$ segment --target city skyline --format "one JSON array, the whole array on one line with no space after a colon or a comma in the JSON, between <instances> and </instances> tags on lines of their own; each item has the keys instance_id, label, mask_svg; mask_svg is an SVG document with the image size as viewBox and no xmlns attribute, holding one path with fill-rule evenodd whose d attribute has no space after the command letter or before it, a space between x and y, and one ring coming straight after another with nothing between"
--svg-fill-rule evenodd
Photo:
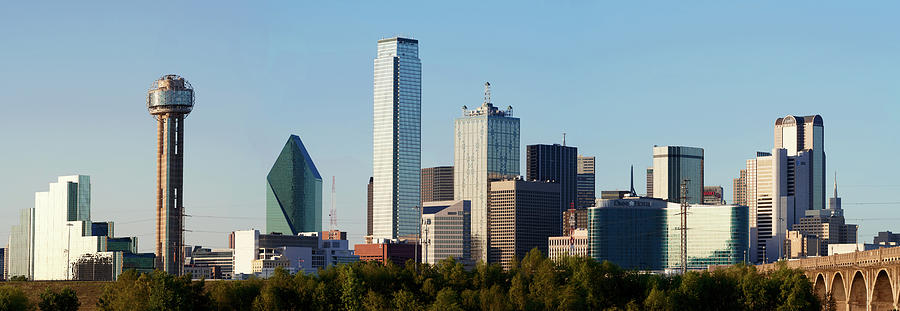
<instances>
[{"instance_id":1,"label":"city skyline","mask_svg":"<svg viewBox=\"0 0 900 311\"><path fill-rule=\"evenodd\" d=\"M154 231L154 129L141 102L148 80L170 72L186 76L197 86L197 105L203 110L186 123L185 194L186 228L185 245L225 246L227 231L265 227L265 192L260 185L286 135L298 133L315 153L323 176L337 176L339 228L348 231L352 243L359 243L365 230L365 184L371 173L371 65L374 41L408 30L423 42L422 149L421 167L453 165L453 122L461 106L479 103L479 84L490 80L496 87L500 106L513 105L522 121L521 160L526 145L561 143L563 131L581 154L597 157L597 190L628 190L628 166L649 167L651 145L681 145L705 148L705 184L725 186L725 198L731 198L731 181L757 151L770 151L773 121L778 117L820 114L828 121L826 186L835 171L840 171L843 203L848 222L860 224L859 241L870 240L877 231L900 230L890 216L896 209L890 194L898 189L888 155L897 151L898 96L896 89L898 38L886 9L840 7L837 3L810 7L741 6L749 12L707 16L708 6L685 9L703 19L665 30L661 26L684 18L663 16L665 5L644 11L635 8L594 6L553 8L551 12L574 17L556 26L544 22L531 26L502 17L449 30L436 26L417 27L428 15L401 22L363 18L354 25L314 34L302 29L323 19L293 22L289 14L316 15L295 7L279 12L263 6L229 26L210 14L192 22L197 40L175 39L154 30L149 46L134 35L161 22L186 16L134 18L127 4L112 7L124 11L119 29L101 27L114 19L86 8L71 8L94 27L54 28L67 20L60 9L29 22L30 14L3 16L0 29L24 29L62 39L62 43L40 42L14 32L7 35L14 44L0 53L0 64L9 72L0 81L6 87L0 96L8 114L20 116L0 126L0 139L7 145L0 161L7 180L0 191L3 229L15 224L19 210L35 205L33 195L58 175L92 175L96 218L117 222L120 235L141 237L141 251L152 251ZM574 46L566 60L542 58L556 48L536 46L534 37L553 34L555 44ZM83 78L84 71L105 79L104 91L85 90L71 82ZM185 50L184 58L164 59L155 56L168 50L153 45L171 41ZM833 27L834 15L866 14L867 18ZM273 15L271 24L238 29L258 17ZM213 9L225 16L240 16L240 8L226 7ZM752 29L754 17L767 16L771 24ZM330 3L318 11L339 12L347 7ZM537 17L540 8L516 9L517 13ZM622 16L645 17L632 28ZM219 34L224 28L237 31L234 41ZM46 27L35 24L55 17L61 20ZM346 11L351 16L371 15L362 9ZM64 38L92 38L92 45ZM8 239L9 229L0 230L0 241ZM39 11L17 2L22 12ZM268 34L264 39L251 38L256 31ZM68 55L57 45L71 43ZM480 50L459 48L466 45L488 47ZM884 145L885 152L863 152ZM330 196L323 195L323 206L330 206ZM77 128L77 139L64 138ZM807 13L798 23L792 14ZM873 114L887 119L870 123ZM214 49L231 51L208 55ZM703 35L679 34L695 30ZM642 189L640 173L635 188Z\"/></svg>"}]
</instances>

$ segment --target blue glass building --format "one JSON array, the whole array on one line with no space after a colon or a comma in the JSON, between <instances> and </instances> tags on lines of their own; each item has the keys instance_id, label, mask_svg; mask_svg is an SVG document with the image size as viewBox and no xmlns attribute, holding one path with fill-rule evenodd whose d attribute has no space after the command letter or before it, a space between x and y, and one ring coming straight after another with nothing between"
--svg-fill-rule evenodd
<instances>
[{"instance_id":1,"label":"blue glass building","mask_svg":"<svg viewBox=\"0 0 900 311\"><path fill-rule=\"evenodd\" d=\"M291 135L285 145L272 168L267 176L266 193L266 231L271 232L277 232L288 235L295 235L301 232L321 232L322 214L322 179L308 152L299 137L295 135Z\"/></svg>"}]
</instances>

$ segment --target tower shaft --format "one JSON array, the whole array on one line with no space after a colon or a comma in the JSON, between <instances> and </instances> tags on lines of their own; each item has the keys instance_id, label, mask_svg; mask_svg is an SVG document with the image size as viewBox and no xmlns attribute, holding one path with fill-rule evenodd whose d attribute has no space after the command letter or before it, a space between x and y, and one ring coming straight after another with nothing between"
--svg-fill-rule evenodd
<instances>
[{"instance_id":1,"label":"tower shaft","mask_svg":"<svg viewBox=\"0 0 900 311\"><path fill-rule=\"evenodd\" d=\"M174 275L180 275L183 268L183 190L183 143L184 133L183 122L186 114L178 113L165 113L158 116L157 188L157 208L156 265L158 269Z\"/></svg>"}]
</instances>

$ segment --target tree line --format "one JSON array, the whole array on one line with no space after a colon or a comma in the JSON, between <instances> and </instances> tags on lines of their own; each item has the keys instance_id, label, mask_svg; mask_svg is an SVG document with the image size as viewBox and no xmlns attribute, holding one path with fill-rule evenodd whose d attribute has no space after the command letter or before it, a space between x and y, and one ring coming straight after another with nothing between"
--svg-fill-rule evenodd
<instances>
[{"instance_id":1,"label":"tree line","mask_svg":"<svg viewBox=\"0 0 900 311\"><path fill-rule=\"evenodd\" d=\"M598 262L588 258L568 257L553 261L534 249L519 261L515 261L507 271L494 264L479 264L468 270L460 263L449 258L434 265L415 265L411 260L402 266L375 262L361 262L332 267L319 271L318 275L298 274L292 275L280 269L267 279L252 279L240 281L191 281L189 276L176 277L159 271L143 275L129 270L106 287L97 302L99 310L344 310L671 310L822 310L823 303L813 292L811 283L801 271L782 267L771 273L760 273L753 266L739 265L711 272L689 272L683 275L663 275L624 270L609 262Z\"/></svg>"}]
</instances>

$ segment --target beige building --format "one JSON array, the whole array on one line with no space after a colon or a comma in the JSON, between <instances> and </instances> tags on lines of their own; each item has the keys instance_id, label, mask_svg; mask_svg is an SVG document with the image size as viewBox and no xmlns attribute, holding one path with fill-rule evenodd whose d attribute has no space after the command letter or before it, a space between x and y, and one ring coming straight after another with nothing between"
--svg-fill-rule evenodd
<instances>
[{"instance_id":1,"label":"beige building","mask_svg":"<svg viewBox=\"0 0 900 311\"><path fill-rule=\"evenodd\" d=\"M820 253L821 245L819 238L814 235L804 233L800 231L791 230L787 232L786 247L786 253L789 259L805 258L815 256L823 256L824 254Z\"/></svg>"},{"instance_id":2,"label":"beige building","mask_svg":"<svg viewBox=\"0 0 900 311\"><path fill-rule=\"evenodd\" d=\"M542 253L547 254L547 242L549 237L560 230L562 224L557 221L548 221L548 219L560 219L553 215L559 213L559 184L518 179L491 182L488 200L489 240L488 263L499 263L507 270L513 258L523 258L531 249L538 248Z\"/></svg>"},{"instance_id":3,"label":"beige building","mask_svg":"<svg viewBox=\"0 0 900 311\"><path fill-rule=\"evenodd\" d=\"M270 270L274 271L275 268L281 267L285 269L290 269L290 261L286 259L279 257L275 257L270 259L257 259L253 261L252 266L252 273L259 273Z\"/></svg>"},{"instance_id":4,"label":"beige building","mask_svg":"<svg viewBox=\"0 0 900 311\"><path fill-rule=\"evenodd\" d=\"M587 257L589 256L589 248L588 229L576 229L569 235L565 236L551 237L548 240L548 257L553 260L555 260L564 256Z\"/></svg>"}]
</instances>

